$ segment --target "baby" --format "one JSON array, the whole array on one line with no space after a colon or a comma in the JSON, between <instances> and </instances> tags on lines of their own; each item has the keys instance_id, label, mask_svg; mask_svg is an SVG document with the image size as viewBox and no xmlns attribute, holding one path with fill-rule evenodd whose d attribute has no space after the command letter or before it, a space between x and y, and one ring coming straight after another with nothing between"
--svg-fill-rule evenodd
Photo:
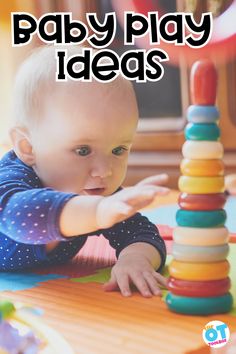
<instances>
[{"instance_id":1,"label":"baby","mask_svg":"<svg viewBox=\"0 0 236 354\"><path fill-rule=\"evenodd\" d=\"M32 267L63 263L74 257L84 244L89 235L102 234L108 239L111 246L116 249L117 261L112 270L111 278L103 287L108 291L119 288L123 296L130 296L132 283L144 297L161 294L160 285L166 286L166 279L155 271L162 268L165 262L166 254L165 245L155 226L136 211L146 206L159 194L166 194L168 189L160 186L166 182L167 175L149 177L133 187L121 189L127 167L127 161L137 125L138 114L135 96L131 83L120 76L111 83L69 81L65 82L55 82L56 68L55 47L47 46L37 49L21 66L16 77L15 85L13 122L10 134L14 150L7 153L0 162L0 270L5 271L21 270ZM68 55L81 53L81 48L71 45L68 49Z\"/></svg>"}]
</instances>

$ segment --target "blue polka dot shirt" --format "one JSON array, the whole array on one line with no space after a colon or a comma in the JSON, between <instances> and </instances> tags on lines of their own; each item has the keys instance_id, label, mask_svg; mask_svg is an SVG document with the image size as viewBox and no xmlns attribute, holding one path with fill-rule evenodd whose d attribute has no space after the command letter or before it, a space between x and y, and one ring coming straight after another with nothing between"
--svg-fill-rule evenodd
<instances>
[{"instance_id":1,"label":"blue polka dot shirt","mask_svg":"<svg viewBox=\"0 0 236 354\"><path fill-rule=\"evenodd\" d=\"M59 224L59 220L60 214L66 202L77 194L60 192L53 189L44 187L39 178L32 168L26 165L19 159L13 151L9 151L0 161L0 270L4 271L19 270L43 265L64 263L75 256L85 243L89 234L66 238L60 233ZM135 242L146 242L153 245L159 251L162 261L161 267L165 264L166 251L164 242L155 226L145 217L138 213L126 220L116 224L111 228L94 231L97 235L102 234L108 239L111 246L116 249L116 255L118 256L122 249ZM51 253L46 253L45 244L49 243L55 241L59 241L58 245Z\"/></svg>"}]
</instances>

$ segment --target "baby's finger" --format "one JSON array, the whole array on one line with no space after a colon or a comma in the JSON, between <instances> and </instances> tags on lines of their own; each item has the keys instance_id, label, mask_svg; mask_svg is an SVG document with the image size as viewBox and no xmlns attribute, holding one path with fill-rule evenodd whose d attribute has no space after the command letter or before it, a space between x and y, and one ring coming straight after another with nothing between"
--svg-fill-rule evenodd
<instances>
[{"instance_id":1,"label":"baby's finger","mask_svg":"<svg viewBox=\"0 0 236 354\"><path fill-rule=\"evenodd\" d=\"M169 189L164 187L160 187L148 185L144 185L146 186L135 187L131 190L128 190L126 194L121 197L123 197L122 199L131 205L135 206L136 205L141 202L145 201L149 204L157 195L161 195L169 193Z\"/></svg>"},{"instance_id":2,"label":"baby's finger","mask_svg":"<svg viewBox=\"0 0 236 354\"><path fill-rule=\"evenodd\" d=\"M159 287L156 279L152 272L144 272L143 275L152 293L157 296L161 296L162 294L162 293Z\"/></svg>"},{"instance_id":3,"label":"baby's finger","mask_svg":"<svg viewBox=\"0 0 236 354\"><path fill-rule=\"evenodd\" d=\"M103 289L106 291L113 291L118 289L119 288L117 282L117 281L114 275L112 273L111 277L108 282L104 283L103 285Z\"/></svg>"},{"instance_id":4,"label":"baby's finger","mask_svg":"<svg viewBox=\"0 0 236 354\"><path fill-rule=\"evenodd\" d=\"M155 272L154 271L153 275L157 281L159 285L160 284L163 287L167 289L168 287L168 279L160 274L161 273Z\"/></svg>"},{"instance_id":5,"label":"baby's finger","mask_svg":"<svg viewBox=\"0 0 236 354\"><path fill-rule=\"evenodd\" d=\"M156 187L156 192L155 196L161 195L165 195L169 193L170 191L170 189L166 187Z\"/></svg>"},{"instance_id":6,"label":"baby's finger","mask_svg":"<svg viewBox=\"0 0 236 354\"><path fill-rule=\"evenodd\" d=\"M130 296L132 295L129 284L129 278L127 274L123 274L123 272L121 276L117 276L117 283L118 285L122 295L126 297Z\"/></svg>"},{"instance_id":7,"label":"baby's finger","mask_svg":"<svg viewBox=\"0 0 236 354\"><path fill-rule=\"evenodd\" d=\"M139 182L137 185L153 185L160 186L165 185L168 181L169 178L167 174L159 174L161 175L156 175L148 177Z\"/></svg>"},{"instance_id":8,"label":"baby's finger","mask_svg":"<svg viewBox=\"0 0 236 354\"><path fill-rule=\"evenodd\" d=\"M136 274L132 276L132 281L133 283L139 291L143 297L152 297L152 294L146 281L142 274L140 273L141 274Z\"/></svg>"}]
</instances>

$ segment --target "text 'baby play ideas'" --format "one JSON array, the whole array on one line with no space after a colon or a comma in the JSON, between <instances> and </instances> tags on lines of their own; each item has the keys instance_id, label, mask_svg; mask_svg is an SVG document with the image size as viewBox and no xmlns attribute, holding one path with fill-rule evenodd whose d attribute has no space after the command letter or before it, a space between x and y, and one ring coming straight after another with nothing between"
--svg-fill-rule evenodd
<instances>
[{"instance_id":1,"label":"text 'baby play ideas'","mask_svg":"<svg viewBox=\"0 0 236 354\"><path fill-rule=\"evenodd\" d=\"M105 49L111 45L116 35L117 23L115 12L107 13L102 23L97 17L96 13L86 13L86 23L72 18L72 13L48 13L37 19L30 13L12 12L12 46L24 46L31 42L32 38L37 35L42 42L59 46L64 45L77 44L81 45L86 42L98 51L93 55L89 49L83 51L83 55L68 58L65 47L56 51L57 68L56 81L64 81L69 78L73 80L90 81L94 78L99 81L109 82L115 79L120 73L127 79L139 82L158 81L163 77L164 69L161 63L169 60L169 55L157 46L162 42L171 43L177 46L187 46L195 48L200 48L207 44L210 39L212 30L212 13L203 13L198 24L191 13L170 13L159 17L159 12L149 12L147 16L137 13L126 11L124 15L124 44L128 46L134 45L139 37L148 36L150 46L156 46L148 50L128 50L120 57L112 49Z\"/></svg>"}]
</instances>

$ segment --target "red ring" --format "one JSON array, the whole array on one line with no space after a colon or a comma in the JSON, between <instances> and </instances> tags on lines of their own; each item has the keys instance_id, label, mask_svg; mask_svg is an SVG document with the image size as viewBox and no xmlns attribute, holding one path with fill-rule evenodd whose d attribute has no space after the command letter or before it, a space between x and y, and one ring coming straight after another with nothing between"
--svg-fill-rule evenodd
<instances>
[{"instance_id":1,"label":"red ring","mask_svg":"<svg viewBox=\"0 0 236 354\"><path fill-rule=\"evenodd\" d=\"M231 282L229 277L222 279L218 280L204 281L190 281L182 280L170 277L168 281L168 290L176 295L192 297L206 297L219 296L224 294L228 292L231 286Z\"/></svg>"},{"instance_id":2,"label":"red ring","mask_svg":"<svg viewBox=\"0 0 236 354\"><path fill-rule=\"evenodd\" d=\"M226 202L227 197L224 193L206 194L196 194L180 193L178 199L178 205L179 205L181 209L188 210L203 210L201 211L208 210L223 209L224 206Z\"/></svg>"}]
</instances>

